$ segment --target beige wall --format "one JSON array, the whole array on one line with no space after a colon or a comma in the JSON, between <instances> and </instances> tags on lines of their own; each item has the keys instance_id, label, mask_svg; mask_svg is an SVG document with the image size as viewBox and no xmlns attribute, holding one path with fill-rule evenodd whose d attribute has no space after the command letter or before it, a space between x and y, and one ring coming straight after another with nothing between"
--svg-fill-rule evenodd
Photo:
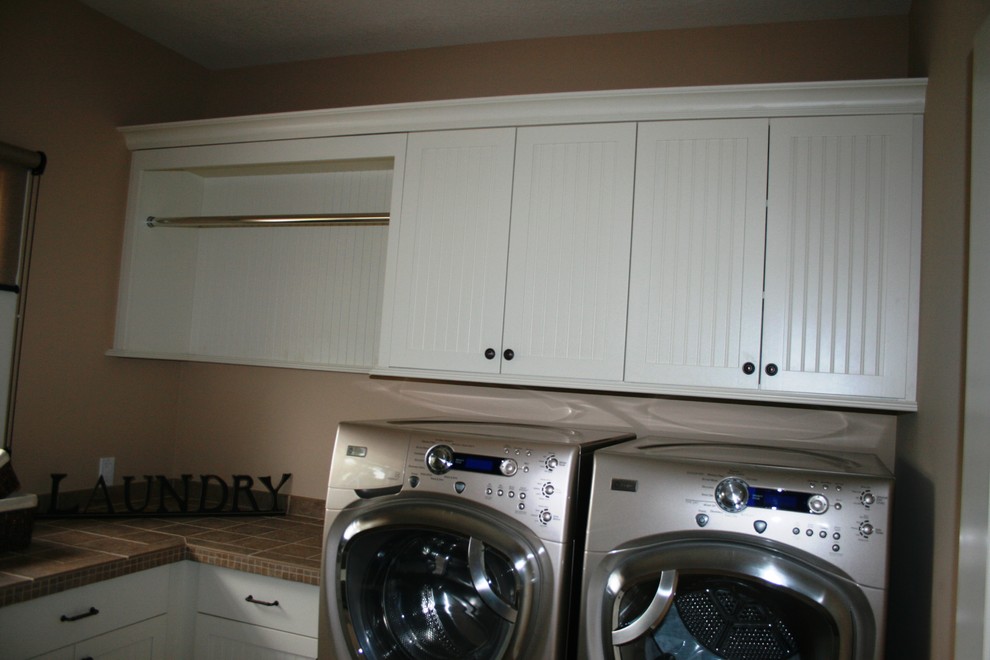
<instances>
[{"instance_id":1,"label":"beige wall","mask_svg":"<svg viewBox=\"0 0 990 660\"><path fill-rule=\"evenodd\" d=\"M535 93L655 87L885 78L906 76L908 53L907 17L895 17L840 21L828 21L520 41L422 50L249 68L217 73L204 109L207 115L216 116L311 109L383 103Z\"/></svg>"},{"instance_id":2,"label":"beige wall","mask_svg":"<svg viewBox=\"0 0 990 660\"><path fill-rule=\"evenodd\" d=\"M990 6L983 0L914 0L912 14L911 74L929 77L925 116L924 218L918 414L905 417L899 426L894 563L892 567L891 616L898 624L891 638L891 657L918 657L919 649L930 649L930 658L980 658L979 649L953 649L955 613L955 586L958 537L958 494L963 382L968 204L970 74L973 36L990 11Z\"/></svg>"},{"instance_id":3,"label":"beige wall","mask_svg":"<svg viewBox=\"0 0 990 660\"><path fill-rule=\"evenodd\" d=\"M908 657L951 658L963 314L968 43L987 7L981 0L915 0L910 71L907 18L743 27L536 41L417 51L208 73L69 0L3 0L0 4L0 140L47 152L52 163L43 181L14 434L14 463L29 489L44 491L50 472L69 472L76 488L91 485L99 456L116 455L119 474L204 472L262 474L292 472L294 493L319 497L325 481L332 430L339 419L476 411L480 402L493 414L593 423L678 424L717 410L716 417L802 430L843 425L828 412L680 402L644 397L617 397L390 381L345 374L106 358L103 352L111 345L128 157L116 125L212 116L470 96L634 87L892 77L930 75L926 138L925 215L920 413L900 418L899 502L910 504L897 557L894 611L902 615L891 641ZM866 427L877 420L855 418Z\"/></svg>"},{"instance_id":4,"label":"beige wall","mask_svg":"<svg viewBox=\"0 0 990 660\"><path fill-rule=\"evenodd\" d=\"M73 474L75 483L91 487L96 477L98 456L112 456L129 472L161 471L170 464L173 448L176 393L181 369L180 365L108 359L102 353L111 345L130 155L115 127L124 123L172 120L194 113L207 78L203 70L70 0L5 0L0 3L0 140L26 148L45 152L49 160L42 182L27 300L20 383L17 392L12 456L17 473L30 491L46 493L49 472Z\"/></svg>"}]
</instances>

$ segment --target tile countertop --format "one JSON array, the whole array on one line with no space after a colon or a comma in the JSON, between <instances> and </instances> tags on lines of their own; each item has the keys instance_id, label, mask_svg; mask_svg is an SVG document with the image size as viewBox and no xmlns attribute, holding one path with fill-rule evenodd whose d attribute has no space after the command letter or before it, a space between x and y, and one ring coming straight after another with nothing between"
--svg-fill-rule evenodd
<instances>
[{"instance_id":1,"label":"tile countertop","mask_svg":"<svg viewBox=\"0 0 990 660\"><path fill-rule=\"evenodd\" d=\"M190 560L314 585L318 584L322 541L322 510L315 500L308 506L291 506L292 514L283 516L124 518L40 518L35 520L31 544L23 550L0 552L0 607L177 561Z\"/></svg>"}]
</instances>

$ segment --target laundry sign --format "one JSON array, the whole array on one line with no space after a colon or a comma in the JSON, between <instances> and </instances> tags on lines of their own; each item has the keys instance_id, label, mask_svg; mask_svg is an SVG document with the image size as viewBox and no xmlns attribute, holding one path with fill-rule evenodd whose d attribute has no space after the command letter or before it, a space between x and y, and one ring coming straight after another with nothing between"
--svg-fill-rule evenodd
<instances>
[{"instance_id":1,"label":"laundry sign","mask_svg":"<svg viewBox=\"0 0 990 660\"><path fill-rule=\"evenodd\" d=\"M40 510L37 515L44 517L106 517L110 516L139 517L234 515L285 515L285 510L279 497L279 492L291 477L291 473L284 473L276 486L271 476L231 475L228 480L216 474L205 474L195 478L190 474L184 474L175 479L163 475L145 475L140 479L133 476L123 476L123 486L109 487L101 474L86 498L86 491L74 493L72 497L60 492L60 486L67 474L51 474L51 488L47 507Z\"/></svg>"}]
</instances>

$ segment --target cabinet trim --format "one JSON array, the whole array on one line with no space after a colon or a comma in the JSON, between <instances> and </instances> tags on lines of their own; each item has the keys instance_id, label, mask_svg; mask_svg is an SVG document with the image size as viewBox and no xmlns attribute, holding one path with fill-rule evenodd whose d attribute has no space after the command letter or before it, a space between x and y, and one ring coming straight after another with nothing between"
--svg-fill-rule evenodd
<instances>
[{"instance_id":1,"label":"cabinet trim","mask_svg":"<svg viewBox=\"0 0 990 660\"><path fill-rule=\"evenodd\" d=\"M525 95L392 104L188 121L120 128L129 150L242 142L483 127L714 118L868 114L923 114L927 79L906 79L711 86Z\"/></svg>"}]
</instances>

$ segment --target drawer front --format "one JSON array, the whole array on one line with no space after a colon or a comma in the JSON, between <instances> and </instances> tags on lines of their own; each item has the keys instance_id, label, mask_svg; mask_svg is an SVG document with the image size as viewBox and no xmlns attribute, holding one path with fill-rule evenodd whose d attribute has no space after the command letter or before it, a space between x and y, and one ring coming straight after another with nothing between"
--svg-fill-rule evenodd
<instances>
[{"instance_id":1,"label":"drawer front","mask_svg":"<svg viewBox=\"0 0 990 660\"><path fill-rule=\"evenodd\" d=\"M3 635L2 652L5 657L31 657L81 641L165 613L168 607L170 566L156 568L99 582L0 609L0 630L6 631Z\"/></svg>"},{"instance_id":2,"label":"drawer front","mask_svg":"<svg viewBox=\"0 0 990 660\"><path fill-rule=\"evenodd\" d=\"M316 638L318 632L318 613L319 587L201 564L199 570L197 611L203 613L265 627Z\"/></svg>"},{"instance_id":3,"label":"drawer front","mask_svg":"<svg viewBox=\"0 0 990 660\"><path fill-rule=\"evenodd\" d=\"M318 643L314 638L228 620L202 614L198 614L196 622L195 658L206 660L236 658L250 658L254 660L309 660L317 657Z\"/></svg>"}]
</instances>

